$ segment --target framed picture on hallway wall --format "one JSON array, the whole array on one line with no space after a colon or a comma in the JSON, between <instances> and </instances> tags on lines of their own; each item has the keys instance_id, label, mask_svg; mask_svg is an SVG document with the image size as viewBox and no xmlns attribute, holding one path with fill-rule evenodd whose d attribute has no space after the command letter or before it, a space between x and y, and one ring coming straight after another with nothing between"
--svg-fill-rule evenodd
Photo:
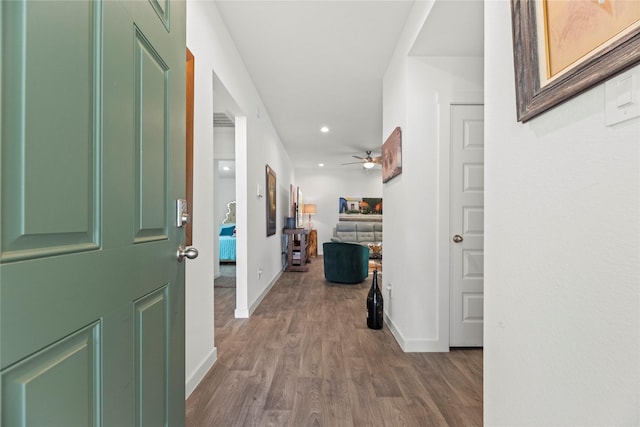
<instances>
[{"instance_id":1,"label":"framed picture on hallway wall","mask_svg":"<svg viewBox=\"0 0 640 427\"><path fill-rule=\"evenodd\" d=\"M517 120L525 122L639 62L640 58L640 2L616 0L592 1L563 1L541 0L531 1L511 0L512 23L517 113Z\"/></svg>"},{"instance_id":2,"label":"framed picture on hallway wall","mask_svg":"<svg viewBox=\"0 0 640 427\"><path fill-rule=\"evenodd\" d=\"M296 205L295 222L296 228L300 228L302 227L303 217L303 193L300 186L298 186L296 192Z\"/></svg>"},{"instance_id":3,"label":"framed picture on hallway wall","mask_svg":"<svg viewBox=\"0 0 640 427\"><path fill-rule=\"evenodd\" d=\"M266 165L266 189L267 187L266 196L266 235L269 236L276 234L276 205L277 201L276 196L276 175L269 165Z\"/></svg>"},{"instance_id":4,"label":"framed picture on hallway wall","mask_svg":"<svg viewBox=\"0 0 640 427\"><path fill-rule=\"evenodd\" d=\"M382 181L385 183L402 173L402 148L401 131L400 127L396 127L384 143L382 147Z\"/></svg>"}]
</instances>

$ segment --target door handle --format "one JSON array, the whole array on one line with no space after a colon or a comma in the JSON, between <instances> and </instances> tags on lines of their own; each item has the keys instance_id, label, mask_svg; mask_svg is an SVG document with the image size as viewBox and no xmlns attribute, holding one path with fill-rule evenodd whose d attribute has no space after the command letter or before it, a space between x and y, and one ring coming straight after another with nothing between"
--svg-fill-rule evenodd
<instances>
[{"instance_id":1,"label":"door handle","mask_svg":"<svg viewBox=\"0 0 640 427\"><path fill-rule=\"evenodd\" d=\"M458 235L454 235L452 240L453 240L454 243L459 243L463 241L463 237L462 236L457 234Z\"/></svg>"},{"instance_id":2,"label":"door handle","mask_svg":"<svg viewBox=\"0 0 640 427\"><path fill-rule=\"evenodd\" d=\"M194 259L198 257L198 250L194 247L188 247L188 248L182 245L179 245L177 252L177 258L179 262L181 262L186 258L190 259Z\"/></svg>"}]
</instances>

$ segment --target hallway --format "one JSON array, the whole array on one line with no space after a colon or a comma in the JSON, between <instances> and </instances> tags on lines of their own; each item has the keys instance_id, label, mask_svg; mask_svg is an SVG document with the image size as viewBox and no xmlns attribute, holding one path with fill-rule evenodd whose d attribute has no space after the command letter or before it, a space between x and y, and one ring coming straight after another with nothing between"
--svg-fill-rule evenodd
<instances>
[{"instance_id":1,"label":"hallway","mask_svg":"<svg viewBox=\"0 0 640 427\"><path fill-rule=\"evenodd\" d=\"M329 285L324 281L322 261L321 257L313 259L308 273L284 273L265 298L250 319L233 319L235 288L215 288L215 336L219 359L187 401L186 426L388 426L392 425L425 426L480 426L482 422L482 349L463 349L445 353L403 353L386 326L381 332L366 328L365 300L371 278L361 285Z\"/></svg>"}]
</instances>

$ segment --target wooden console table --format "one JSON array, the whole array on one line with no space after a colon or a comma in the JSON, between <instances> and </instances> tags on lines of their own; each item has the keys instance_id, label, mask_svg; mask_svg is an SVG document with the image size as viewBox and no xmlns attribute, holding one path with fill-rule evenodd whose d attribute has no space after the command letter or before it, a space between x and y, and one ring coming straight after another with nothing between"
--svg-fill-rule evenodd
<instances>
[{"instance_id":1,"label":"wooden console table","mask_svg":"<svg viewBox=\"0 0 640 427\"><path fill-rule=\"evenodd\" d=\"M304 272L308 271L308 267L306 266L307 252L307 235L310 230L299 228L294 229L283 229L283 233L287 236L287 266L284 271L293 271Z\"/></svg>"}]
</instances>

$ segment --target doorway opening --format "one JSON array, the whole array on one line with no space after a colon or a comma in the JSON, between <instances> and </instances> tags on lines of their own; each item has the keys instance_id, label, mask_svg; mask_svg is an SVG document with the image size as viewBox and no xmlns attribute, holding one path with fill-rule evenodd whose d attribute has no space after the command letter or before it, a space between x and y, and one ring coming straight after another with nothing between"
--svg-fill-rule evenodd
<instances>
[{"instance_id":1,"label":"doorway opening","mask_svg":"<svg viewBox=\"0 0 640 427\"><path fill-rule=\"evenodd\" d=\"M217 232L214 239L218 261L214 266L214 287L235 288L236 284L237 237L236 210L237 205L236 196L236 189L235 158L233 154L235 150L235 125L233 119L225 113L214 112L214 210L213 214L214 228Z\"/></svg>"},{"instance_id":2,"label":"doorway opening","mask_svg":"<svg viewBox=\"0 0 640 427\"><path fill-rule=\"evenodd\" d=\"M236 154L246 152L246 120L239 107L218 76L213 71L213 133L214 155L212 160L214 169L212 222L214 226L214 258L213 262L214 274L214 286L235 287L235 312L237 317L244 312L243 307L247 306L247 254L246 233L241 232L246 229L246 190L242 191L246 181L246 156Z\"/></svg>"}]
</instances>

